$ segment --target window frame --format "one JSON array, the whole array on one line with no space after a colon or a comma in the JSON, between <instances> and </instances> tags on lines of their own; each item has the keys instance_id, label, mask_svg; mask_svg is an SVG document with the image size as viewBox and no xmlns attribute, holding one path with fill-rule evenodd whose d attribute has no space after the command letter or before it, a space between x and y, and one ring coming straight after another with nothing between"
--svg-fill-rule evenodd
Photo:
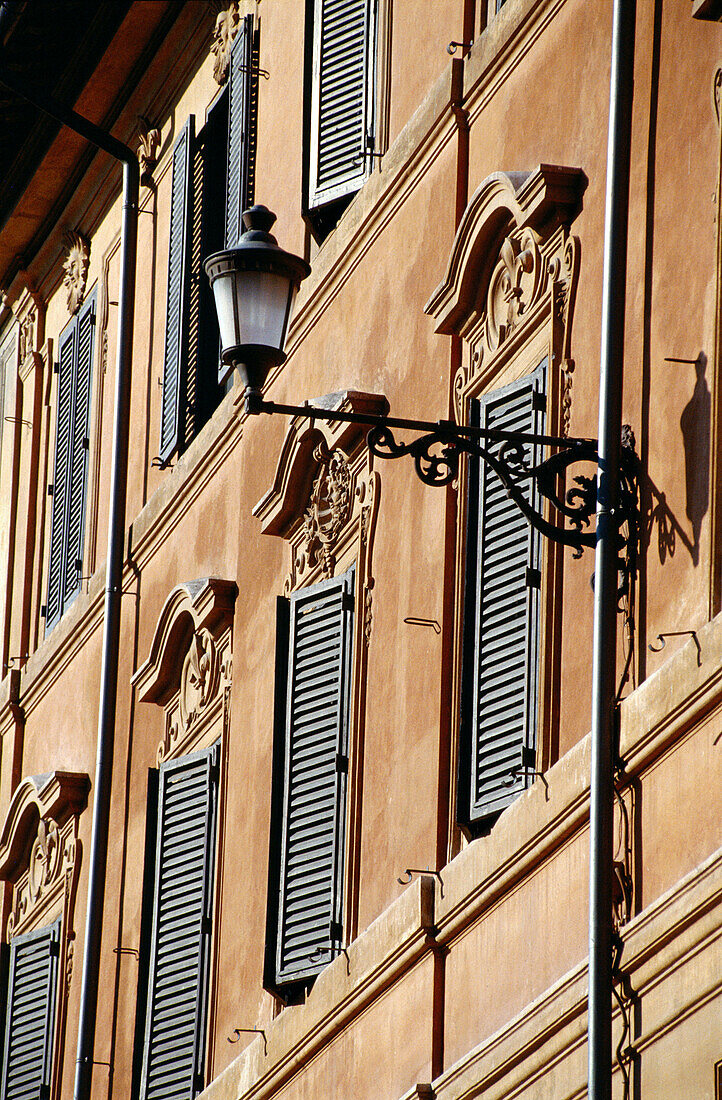
<instances>
[{"instance_id":1,"label":"window frame","mask_svg":"<svg viewBox=\"0 0 722 1100\"><path fill-rule=\"evenodd\" d=\"M139 1097L144 1100L155 1095L148 1091L154 1025L154 997L157 986L156 962L160 949L168 956L169 944L159 946L159 914L162 903L160 882L164 849L168 839L163 830L163 815L168 789L184 769L204 764L208 783L203 858L205 870L203 876L195 995L196 1007L191 1055L193 1064L193 1080L184 1100L192 1100L205 1086L205 1069L208 1039L209 1000L212 959L213 918L218 850L220 779L220 741L216 741L212 746L163 761L149 778L148 808L146 830L146 858L147 863L144 874L144 924L141 940L148 976L147 988L139 995L137 1007L136 1042L143 1044L136 1060L136 1072L139 1077ZM189 1052L185 1047L180 1056L187 1056Z\"/></svg>"},{"instance_id":2,"label":"window frame","mask_svg":"<svg viewBox=\"0 0 722 1100\"><path fill-rule=\"evenodd\" d=\"M344 904L346 877L348 829L347 814L354 657L356 563L343 573L292 592L288 598L278 596L273 767L272 777L266 948L264 968L264 987L288 1002L309 986L342 947L346 923ZM334 588L340 591L340 616L341 636L338 654L338 716L335 731L335 797L332 822L328 825L333 850L332 869L328 884L331 891L328 934L307 957L308 963L296 966L284 964L284 905L287 893L288 853L288 826L291 795L289 778L292 770L292 716L294 701L294 675L296 624L305 606L320 596L327 596Z\"/></svg>"},{"instance_id":3,"label":"window frame","mask_svg":"<svg viewBox=\"0 0 722 1100\"><path fill-rule=\"evenodd\" d=\"M80 592L82 569L85 558L85 536L89 471L89 464L95 357L96 353L97 293L95 289L85 299L77 313L61 332L58 342L56 413L53 479L51 483L50 534L49 538L45 613L45 634L51 631ZM87 370L87 385L84 411L84 429L81 439L78 418L79 379L82 329L84 322L89 325L87 361L83 368ZM68 429L67 452L61 466L61 430L67 414ZM68 375L64 370L63 351L71 341L72 345L70 356L68 390L62 387ZM70 526L72 521L75 525L76 533L72 541L77 544L78 557L71 563ZM63 408L63 395L67 391L69 406L66 414ZM57 585L57 606L55 606L54 581ZM83 468L79 474L76 459ZM75 578L70 576L74 565Z\"/></svg>"},{"instance_id":4,"label":"window frame","mask_svg":"<svg viewBox=\"0 0 722 1100\"><path fill-rule=\"evenodd\" d=\"M46 995L43 1056L41 1071L42 1079L36 1083L40 1086L39 1097L49 1096L52 1085L55 1050L55 1037L58 1001L58 982L62 920L59 918L52 923L14 937L10 940L7 970L7 994L4 999L5 1015L3 1026L2 1066L0 1070L0 1097L5 1100L8 1093L8 1075L13 1013L13 1002L18 954L26 948L43 939L48 940L48 970L44 993Z\"/></svg>"},{"instance_id":5,"label":"window frame","mask_svg":"<svg viewBox=\"0 0 722 1100\"><path fill-rule=\"evenodd\" d=\"M462 661L462 695L457 790L457 820L472 833L486 828L530 784L536 757L540 699L542 548L541 536L525 519L511 500L498 492L501 483L492 468L478 458L468 463L466 525L466 551ZM508 574L504 578L504 589L497 583L484 591L483 556L492 550L485 536L485 522L497 523L500 512L508 509L526 541L526 573L523 598L524 644L516 644L516 656L524 649L523 718L514 727L519 744L512 743L513 733L493 741L504 758L516 749L517 758L508 771L509 779L500 779L485 796L478 793L483 782L479 760L484 748L480 743L482 663L485 659L482 615L486 594L493 633L513 631L509 616L522 617L520 592L509 595ZM485 427L489 409L496 405L504 416L513 400L527 388L530 396L526 414L532 422L523 430L542 434L546 415L548 363L546 354L533 371L501 386L494 387L470 401L470 422ZM487 492L495 488L501 501L491 519L487 519ZM511 701L499 721L500 727L514 726ZM535 509L539 506L539 494L533 482L526 482ZM517 686L506 685L504 695L519 704ZM543 448L534 445L533 462L541 461ZM504 524L503 537L508 539L509 527ZM521 578L521 566L514 580L518 584ZM503 421L492 426L505 428ZM487 734L487 747L492 743Z\"/></svg>"}]
</instances>

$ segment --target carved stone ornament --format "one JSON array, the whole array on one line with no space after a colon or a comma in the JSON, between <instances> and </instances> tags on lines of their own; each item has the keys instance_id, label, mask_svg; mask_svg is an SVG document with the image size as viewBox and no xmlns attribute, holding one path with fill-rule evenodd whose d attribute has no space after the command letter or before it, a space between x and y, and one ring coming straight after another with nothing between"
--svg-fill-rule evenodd
<instances>
[{"instance_id":1,"label":"carved stone ornament","mask_svg":"<svg viewBox=\"0 0 722 1100\"><path fill-rule=\"evenodd\" d=\"M143 116L138 116L137 124L138 132L138 147L137 152L141 176L141 182L147 184L150 180L153 170L157 164L159 151L161 144L161 132L159 128L153 127L147 118Z\"/></svg>"},{"instance_id":2,"label":"carved stone ornament","mask_svg":"<svg viewBox=\"0 0 722 1100\"><path fill-rule=\"evenodd\" d=\"M63 283L66 289L68 310L71 315L77 313L83 301L87 280L89 261L90 247L88 241L76 230L66 230L63 236L63 244L66 251L66 255L63 265L64 274Z\"/></svg>"},{"instance_id":3,"label":"carved stone ornament","mask_svg":"<svg viewBox=\"0 0 722 1100\"><path fill-rule=\"evenodd\" d=\"M229 7L219 12L216 18L210 50L214 57L213 72L214 78L219 85L223 85L227 80L231 49L240 24L240 16L238 0L233 0Z\"/></svg>"},{"instance_id":4,"label":"carved stone ornament","mask_svg":"<svg viewBox=\"0 0 722 1100\"><path fill-rule=\"evenodd\" d=\"M75 890L79 868L80 844L77 836L79 815L85 807L90 784L88 776L83 774L55 772L24 779L14 793L0 836L0 880L13 883L12 903L5 934L7 939L41 926L62 915L65 937L70 936Z\"/></svg>"},{"instance_id":5,"label":"carved stone ornament","mask_svg":"<svg viewBox=\"0 0 722 1100\"><path fill-rule=\"evenodd\" d=\"M339 449L329 452L325 443L319 443L314 452L314 458L319 464L319 471L314 481L309 504L302 521L302 540L309 567L321 564L324 576L333 577L335 567L334 546L340 532L348 519L351 503L351 478L348 460Z\"/></svg>"},{"instance_id":6,"label":"carved stone ornament","mask_svg":"<svg viewBox=\"0 0 722 1100\"><path fill-rule=\"evenodd\" d=\"M376 504L378 497L377 474L372 471L370 454L363 445L364 431L359 425L309 421L307 417L297 417L292 420L280 454L273 486L253 509L253 514L260 519L264 533L282 536L290 545L291 566L285 585L287 594L302 585L335 575L342 555L357 557L356 545L362 558L369 561ZM388 412L387 400L380 395L344 391L313 400L313 404L331 409L378 414ZM366 584L360 574L358 583Z\"/></svg>"},{"instance_id":7,"label":"carved stone ornament","mask_svg":"<svg viewBox=\"0 0 722 1100\"><path fill-rule=\"evenodd\" d=\"M568 234L568 226L579 209L586 179L580 170L543 165L530 173L497 173L487 178L472 196L457 231L445 278L424 308L437 321L436 332L465 336L470 351L454 382L456 417L463 420L466 400L476 377L493 369L492 364L506 347L519 348L541 322L548 325L561 377L561 432L568 435L571 404L571 378L575 366L570 354L570 334L579 264L579 241Z\"/></svg>"},{"instance_id":8,"label":"carved stone ornament","mask_svg":"<svg viewBox=\"0 0 722 1100\"><path fill-rule=\"evenodd\" d=\"M177 586L171 593L160 615L148 660L138 669L132 681L142 702L151 702L162 706L164 711L164 729L157 753L158 762L199 748L216 722L223 722L224 695L232 677L232 631L233 613L238 590L235 583L217 578L204 578Z\"/></svg>"}]
</instances>

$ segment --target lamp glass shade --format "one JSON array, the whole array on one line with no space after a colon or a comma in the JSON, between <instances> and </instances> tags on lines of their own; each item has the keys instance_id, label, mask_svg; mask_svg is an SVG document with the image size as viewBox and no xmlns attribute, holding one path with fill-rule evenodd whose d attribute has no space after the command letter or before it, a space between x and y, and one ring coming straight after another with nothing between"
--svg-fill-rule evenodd
<instances>
[{"instance_id":1,"label":"lamp glass shade","mask_svg":"<svg viewBox=\"0 0 722 1100\"><path fill-rule=\"evenodd\" d=\"M223 350L246 345L263 346L283 351L292 304L298 285L286 275L265 271L241 270L230 267L212 281Z\"/></svg>"}]
</instances>

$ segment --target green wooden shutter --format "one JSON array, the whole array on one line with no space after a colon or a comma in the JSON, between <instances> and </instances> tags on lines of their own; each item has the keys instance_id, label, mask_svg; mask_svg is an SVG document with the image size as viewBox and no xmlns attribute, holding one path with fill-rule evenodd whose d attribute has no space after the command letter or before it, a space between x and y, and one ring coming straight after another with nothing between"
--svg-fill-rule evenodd
<instances>
[{"instance_id":1,"label":"green wooden shutter","mask_svg":"<svg viewBox=\"0 0 722 1100\"><path fill-rule=\"evenodd\" d=\"M364 154L373 147L376 36L375 0L315 0L311 109L309 205L312 209L358 190L368 174L370 159Z\"/></svg>"},{"instance_id":2,"label":"green wooden shutter","mask_svg":"<svg viewBox=\"0 0 722 1100\"><path fill-rule=\"evenodd\" d=\"M353 570L344 575L292 594L290 601L290 628L286 713L286 734L276 953L276 981L279 987L312 978L331 958L341 942L349 708L353 604Z\"/></svg>"},{"instance_id":3,"label":"green wooden shutter","mask_svg":"<svg viewBox=\"0 0 722 1100\"><path fill-rule=\"evenodd\" d=\"M50 630L58 620L63 610L63 584L67 566L66 518L69 493L68 481L73 432L73 372L77 334L77 325L75 319L66 329L60 340L55 457L52 490L52 509L47 603L46 608L46 631Z\"/></svg>"},{"instance_id":4,"label":"green wooden shutter","mask_svg":"<svg viewBox=\"0 0 722 1100\"><path fill-rule=\"evenodd\" d=\"M242 213L253 202L250 190L250 170L254 143L253 124L253 110L255 76L254 67L254 42L253 15L245 15L233 44L229 67L227 170L227 187L225 237L225 248L236 248L243 230Z\"/></svg>"},{"instance_id":5,"label":"green wooden shutter","mask_svg":"<svg viewBox=\"0 0 722 1100\"><path fill-rule=\"evenodd\" d=\"M203 1087L217 807L218 765L219 745L160 766L155 887L141 1093L143 1100L191 1100Z\"/></svg>"},{"instance_id":6,"label":"green wooden shutter","mask_svg":"<svg viewBox=\"0 0 722 1100\"><path fill-rule=\"evenodd\" d=\"M500 811L528 784L526 769L535 748L538 682L540 538L507 495L499 478L489 464L476 463L471 475L469 542L467 568L467 651L465 659L467 685L460 778L461 821L471 824ZM532 375L492 393L473 403L472 419L483 427L537 434L544 431L545 367L543 363ZM541 461L541 449L536 447L532 459ZM529 481L525 484L530 499L534 491Z\"/></svg>"},{"instance_id":7,"label":"green wooden shutter","mask_svg":"<svg viewBox=\"0 0 722 1100\"><path fill-rule=\"evenodd\" d=\"M38 1100L50 1096L60 933L60 920L52 925L14 938L11 943L1 1093L2 1100Z\"/></svg>"},{"instance_id":8,"label":"green wooden shutter","mask_svg":"<svg viewBox=\"0 0 722 1100\"><path fill-rule=\"evenodd\" d=\"M79 589L81 580L89 449L90 404L95 317L95 301L93 297L82 306L77 318L77 333L73 379L74 396L68 474L68 488L65 572L63 587L63 606L67 607L68 602Z\"/></svg>"},{"instance_id":9,"label":"green wooden shutter","mask_svg":"<svg viewBox=\"0 0 722 1100\"><path fill-rule=\"evenodd\" d=\"M171 203L166 326L159 457L162 463L166 463L179 444L179 427L183 402L188 340L188 311L190 246L192 207L192 172L194 137L194 116L190 116L178 137L174 146Z\"/></svg>"}]
</instances>

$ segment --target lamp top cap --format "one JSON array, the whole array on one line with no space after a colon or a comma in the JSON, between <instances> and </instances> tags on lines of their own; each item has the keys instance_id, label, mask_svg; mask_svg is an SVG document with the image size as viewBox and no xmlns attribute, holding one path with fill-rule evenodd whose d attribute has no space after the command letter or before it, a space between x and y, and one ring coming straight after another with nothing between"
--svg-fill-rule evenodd
<instances>
[{"instance_id":1,"label":"lamp top cap","mask_svg":"<svg viewBox=\"0 0 722 1100\"><path fill-rule=\"evenodd\" d=\"M257 204L245 210L242 214L242 220L246 233L259 231L265 236L270 235L270 230L277 219L275 213L265 206L261 204Z\"/></svg>"}]
</instances>

